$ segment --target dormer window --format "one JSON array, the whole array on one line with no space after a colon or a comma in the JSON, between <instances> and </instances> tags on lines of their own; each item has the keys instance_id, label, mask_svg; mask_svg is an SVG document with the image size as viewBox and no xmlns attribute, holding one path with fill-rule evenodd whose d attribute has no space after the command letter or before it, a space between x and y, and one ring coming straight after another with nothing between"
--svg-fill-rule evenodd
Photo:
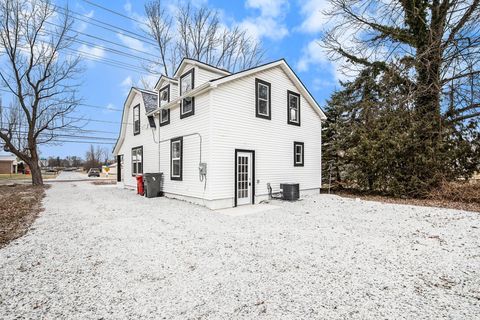
<instances>
[{"instance_id":1,"label":"dormer window","mask_svg":"<svg viewBox=\"0 0 480 320\"><path fill-rule=\"evenodd\" d=\"M180 96L185 94L194 89L194 67L180 77ZM193 97L187 97L182 100L180 108L180 119L190 116L194 114L195 101Z\"/></svg>"},{"instance_id":2,"label":"dormer window","mask_svg":"<svg viewBox=\"0 0 480 320\"><path fill-rule=\"evenodd\" d=\"M300 95L297 93L291 91L287 91L287 109L288 117L287 121L289 125L290 124L300 126Z\"/></svg>"},{"instance_id":3,"label":"dormer window","mask_svg":"<svg viewBox=\"0 0 480 320\"><path fill-rule=\"evenodd\" d=\"M133 108L133 123L134 135L138 135L140 132L140 105L138 105Z\"/></svg>"},{"instance_id":4,"label":"dormer window","mask_svg":"<svg viewBox=\"0 0 480 320\"><path fill-rule=\"evenodd\" d=\"M170 85L167 85L159 90L159 94L160 106L164 106L170 102ZM160 126L162 126L166 125L170 123L170 109L163 109L161 110L160 119Z\"/></svg>"}]
</instances>

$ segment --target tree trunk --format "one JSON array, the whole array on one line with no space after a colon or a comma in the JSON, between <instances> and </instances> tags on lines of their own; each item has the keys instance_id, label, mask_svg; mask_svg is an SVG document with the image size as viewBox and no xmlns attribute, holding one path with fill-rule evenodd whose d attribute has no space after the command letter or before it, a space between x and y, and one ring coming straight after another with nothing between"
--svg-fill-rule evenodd
<instances>
[{"instance_id":1,"label":"tree trunk","mask_svg":"<svg viewBox=\"0 0 480 320\"><path fill-rule=\"evenodd\" d=\"M32 180L32 185L36 186L40 186L44 184L42 175L41 170L38 159L31 159L31 160L28 164L30 168Z\"/></svg>"}]
</instances>

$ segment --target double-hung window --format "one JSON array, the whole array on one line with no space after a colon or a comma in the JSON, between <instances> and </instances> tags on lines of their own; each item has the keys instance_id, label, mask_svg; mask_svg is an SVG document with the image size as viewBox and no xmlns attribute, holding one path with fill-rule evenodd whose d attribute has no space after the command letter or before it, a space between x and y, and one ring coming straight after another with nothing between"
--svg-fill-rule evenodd
<instances>
[{"instance_id":1,"label":"double-hung window","mask_svg":"<svg viewBox=\"0 0 480 320\"><path fill-rule=\"evenodd\" d=\"M159 90L160 107L170 102L170 84ZM162 126L166 125L170 123L170 109L161 109L160 118L160 126Z\"/></svg>"},{"instance_id":2,"label":"double-hung window","mask_svg":"<svg viewBox=\"0 0 480 320\"><path fill-rule=\"evenodd\" d=\"M300 95L297 93L291 91L287 91L287 102L288 124L290 124L300 126Z\"/></svg>"},{"instance_id":3,"label":"double-hung window","mask_svg":"<svg viewBox=\"0 0 480 320\"><path fill-rule=\"evenodd\" d=\"M256 111L256 117L267 119L271 120L271 84L265 81L256 78L255 83Z\"/></svg>"},{"instance_id":4,"label":"double-hung window","mask_svg":"<svg viewBox=\"0 0 480 320\"><path fill-rule=\"evenodd\" d=\"M171 180L182 180L183 152L183 139L184 138L181 137L174 139L171 140L171 165L170 176Z\"/></svg>"},{"instance_id":5,"label":"double-hung window","mask_svg":"<svg viewBox=\"0 0 480 320\"><path fill-rule=\"evenodd\" d=\"M183 95L194 89L194 67L180 77L180 96ZM180 117L181 119L189 116L194 115L195 109L195 101L194 97L187 97L182 100L180 110Z\"/></svg>"},{"instance_id":6,"label":"double-hung window","mask_svg":"<svg viewBox=\"0 0 480 320\"><path fill-rule=\"evenodd\" d=\"M133 123L134 135L138 135L140 132L140 105L138 105L133 108Z\"/></svg>"},{"instance_id":7,"label":"double-hung window","mask_svg":"<svg viewBox=\"0 0 480 320\"><path fill-rule=\"evenodd\" d=\"M294 151L293 149L294 155L294 166L304 166L304 143L302 142L294 142Z\"/></svg>"},{"instance_id":8,"label":"double-hung window","mask_svg":"<svg viewBox=\"0 0 480 320\"><path fill-rule=\"evenodd\" d=\"M137 148L132 148L132 176L143 173L143 147L135 147Z\"/></svg>"}]
</instances>

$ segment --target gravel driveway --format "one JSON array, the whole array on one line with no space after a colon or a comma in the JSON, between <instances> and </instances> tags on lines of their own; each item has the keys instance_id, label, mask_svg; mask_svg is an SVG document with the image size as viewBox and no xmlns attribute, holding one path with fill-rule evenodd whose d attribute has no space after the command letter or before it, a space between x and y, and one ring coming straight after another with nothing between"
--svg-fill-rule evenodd
<instances>
[{"instance_id":1,"label":"gravel driveway","mask_svg":"<svg viewBox=\"0 0 480 320\"><path fill-rule=\"evenodd\" d=\"M279 208L249 215L231 216L179 201L164 198L146 199L112 186L95 186L87 182L55 183L48 191L43 212L27 235L15 241L0 251L0 318L5 319L368 319L472 319L480 316L480 214L460 211L358 201L325 195L312 196L295 203L274 202Z\"/></svg>"}]
</instances>

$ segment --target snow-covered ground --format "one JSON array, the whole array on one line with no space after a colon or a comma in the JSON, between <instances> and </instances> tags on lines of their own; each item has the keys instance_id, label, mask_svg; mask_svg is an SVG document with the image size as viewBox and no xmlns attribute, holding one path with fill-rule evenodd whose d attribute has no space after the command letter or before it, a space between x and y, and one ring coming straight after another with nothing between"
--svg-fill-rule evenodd
<instances>
[{"instance_id":1,"label":"snow-covered ground","mask_svg":"<svg viewBox=\"0 0 480 320\"><path fill-rule=\"evenodd\" d=\"M478 319L480 312L480 214L469 212L358 201L325 195L312 196L295 203L272 202L266 211L244 215L224 214L183 202L164 198L147 199L113 186L95 186L87 182L55 183L48 191L45 201L46 211L39 217L28 234L0 250L0 318L5 319L440 319Z\"/></svg>"}]
</instances>

